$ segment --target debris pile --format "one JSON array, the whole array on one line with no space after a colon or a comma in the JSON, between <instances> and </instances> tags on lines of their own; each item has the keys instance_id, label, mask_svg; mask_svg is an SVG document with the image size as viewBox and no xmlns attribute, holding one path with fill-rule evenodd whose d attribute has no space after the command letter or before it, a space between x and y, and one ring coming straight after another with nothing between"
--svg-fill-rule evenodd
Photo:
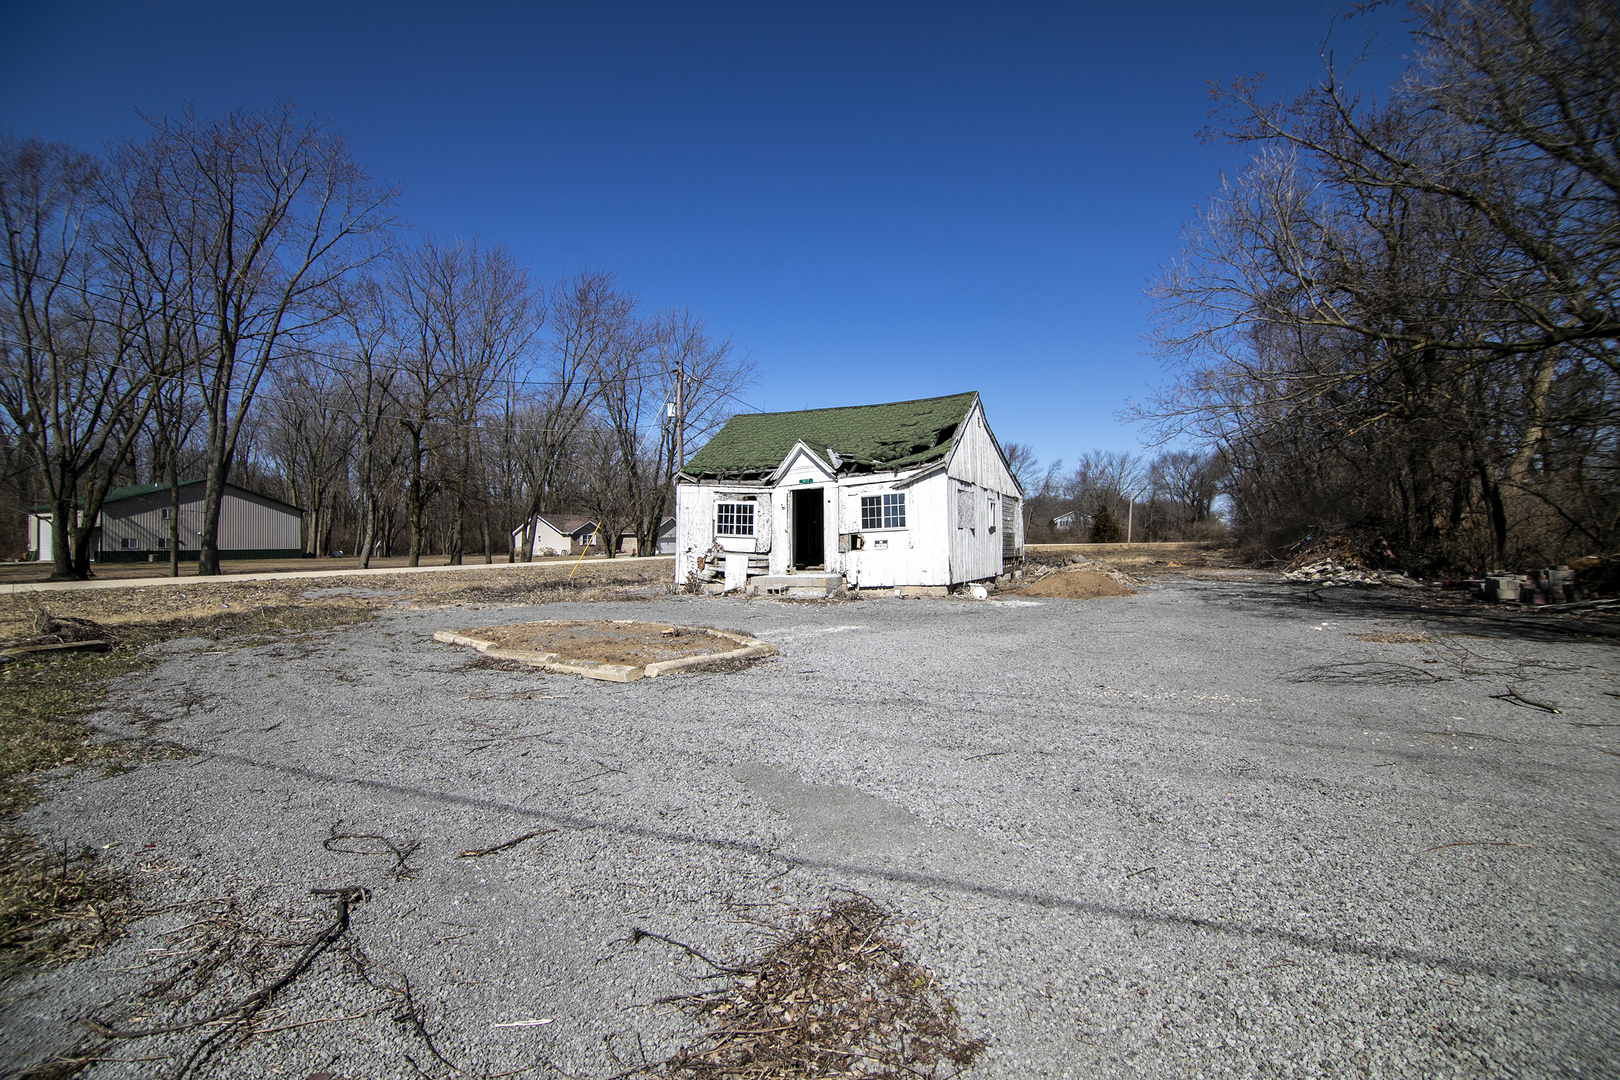
<instances>
[{"instance_id":1,"label":"debris pile","mask_svg":"<svg viewBox=\"0 0 1620 1080\"><path fill-rule=\"evenodd\" d=\"M957 1012L930 972L904 956L901 947L884 933L891 916L866 897L857 895L811 917L803 926L783 932L771 949L744 967L722 967L681 944L670 941L734 978L728 987L687 997L682 1002L693 1015L706 1019L711 1029L703 1043L683 1048L655 1068L667 1077L701 1080L748 1077L763 1080L824 1077L915 1078L957 1075L983 1054L985 1039L964 1037L957 1025ZM640 936L669 941L641 930Z\"/></svg>"},{"instance_id":2,"label":"debris pile","mask_svg":"<svg viewBox=\"0 0 1620 1080\"><path fill-rule=\"evenodd\" d=\"M1371 569L1331 557L1309 563L1287 571L1282 575L1284 580L1328 586L1383 586L1401 588L1420 588L1420 583L1408 577L1404 573Z\"/></svg>"},{"instance_id":3,"label":"debris pile","mask_svg":"<svg viewBox=\"0 0 1620 1080\"><path fill-rule=\"evenodd\" d=\"M1595 603L1598 599L1597 591L1578 578L1576 569L1567 565L1531 571L1526 574L1494 574L1468 584L1485 599L1496 602L1529 606L1557 606Z\"/></svg>"}]
</instances>

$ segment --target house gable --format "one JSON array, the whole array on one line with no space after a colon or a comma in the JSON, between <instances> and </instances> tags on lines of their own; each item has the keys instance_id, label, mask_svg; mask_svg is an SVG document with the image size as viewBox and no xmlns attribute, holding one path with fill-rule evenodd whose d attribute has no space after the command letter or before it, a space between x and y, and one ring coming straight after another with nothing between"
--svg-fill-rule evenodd
<instances>
[{"instance_id":1,"label":"house gable","mask_svg":"<svg viewBox=\"0 0 1620 1080\"><path fill-rule=\"evenodd\" d=\"M836 481L836 474L833 467L812 451L808 445L801 441L794 445L770 478L774 484L823 483Z\"/></svg>"}]
</instances>

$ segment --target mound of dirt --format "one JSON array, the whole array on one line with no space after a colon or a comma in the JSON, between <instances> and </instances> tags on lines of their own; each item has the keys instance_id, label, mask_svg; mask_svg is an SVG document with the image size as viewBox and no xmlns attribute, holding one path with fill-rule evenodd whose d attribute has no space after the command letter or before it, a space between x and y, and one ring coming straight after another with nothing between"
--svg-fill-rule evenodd
<instances>
[{"instance_id":1,"label":"mound of dirt","mask_svg":"<svg viewBox=\"0 0 1620 1080\"><path fill-rule=\"evenodd\" d=\"M1019 591L1021 596L1073 599L1088 599L1135 595L1135 591L1125 587L1103 573L1092 571L1072 571L1052 574Z\"/></svg>"}]
</instances>

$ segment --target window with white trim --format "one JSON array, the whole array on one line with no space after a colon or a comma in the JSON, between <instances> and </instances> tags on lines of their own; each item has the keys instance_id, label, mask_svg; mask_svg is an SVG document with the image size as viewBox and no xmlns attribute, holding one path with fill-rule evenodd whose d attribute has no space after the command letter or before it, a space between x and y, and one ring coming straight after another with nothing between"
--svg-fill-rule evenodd
<instances>
[{"instance_id":1,"label":"window with white trim","mask_svg":"<svg viewBox=\"0 0 1620 1080\"><path fill-rule=\"evenodd\" d=\"M138 546L136 538L126 538L120 539L120 547L124 550L136 550Z\"/></svg>"},{"instance_id":2,"label":"window with white trim","mask_svg":"<svg viewBox=\"0 0 1620 1080\"><path fill-rule=\"evenodd\" d=\"M160 516L161 520L171 520L172 507L162 507L160 510Z\"/></svg>"},{"instance_id":3,"label":"window with white trim","mask_svg":"<svg viewBox=\"0 0 1620 1080\"><path fill-rule=\"evenodd\" d=\"M169 538L164 537L159 539L158 545L159 549L165 551L169 550L170 544Z\"/></svg>"},{"instance_id":4,"label":"window with white trim","mask_svg":"<svg viewBox=\"0 0 1620 1080\"><path fill-rule=\"evenodd\" d=\"M905 493L897 493L878 496L862 496L861 501L861 526L863 531L891 528L902 528L906 527L905 504Z\"/></svg>"},{"instance_id":5,"label":"window with white trim","mask_svg":"<svg viewBox=\"0 0 1620 1080\"><path fill-rule=\"evenodd\" d=\"M755 504L748 502L722 502L716 504L716 517L715 534L725 536L753 536L755 528Z\"/></svg>"}]
</instances>

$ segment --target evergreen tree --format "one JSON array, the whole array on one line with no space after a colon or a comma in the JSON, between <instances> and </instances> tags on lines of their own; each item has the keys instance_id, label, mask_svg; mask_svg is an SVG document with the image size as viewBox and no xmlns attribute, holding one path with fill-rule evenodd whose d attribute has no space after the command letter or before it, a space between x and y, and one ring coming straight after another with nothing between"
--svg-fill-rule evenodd
<instances>
[{"instance_id":1,"label":"evergreen tree","mask_svg":"<svg viewBox=\"0 0 1620 1080\"><path fill-rule=\"evenodd\" d=\"M1122 531L1117 521L1105 506L1099 506L1094 517L1090 537L1090 543L1119 543L1122 539Z\"/></svg>"}]
</instances>

